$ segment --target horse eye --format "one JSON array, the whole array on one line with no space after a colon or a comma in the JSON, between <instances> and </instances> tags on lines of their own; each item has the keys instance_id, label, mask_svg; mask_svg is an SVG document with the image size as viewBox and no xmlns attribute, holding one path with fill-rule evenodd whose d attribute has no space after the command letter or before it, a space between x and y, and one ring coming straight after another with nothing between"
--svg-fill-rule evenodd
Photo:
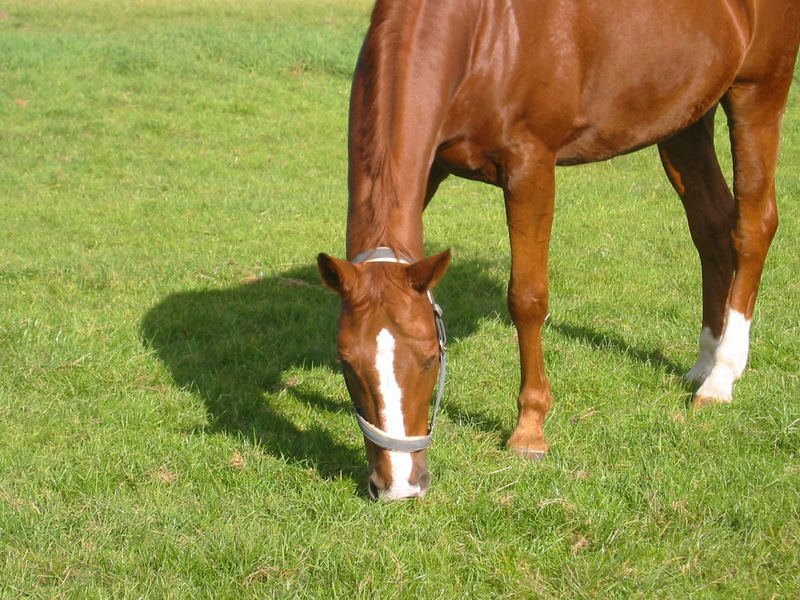
<instances>
[{"instance_id":1,"label":"horse eye","mask_svg":"<svg viewBox=\"0 0 800 600\"><path fill-rule=\"evenodd\" d=\"M432 367L434 363L436 356L432 356L425 362L424 367L425 370L430 370Z\"/></svg>"}]
</instances>

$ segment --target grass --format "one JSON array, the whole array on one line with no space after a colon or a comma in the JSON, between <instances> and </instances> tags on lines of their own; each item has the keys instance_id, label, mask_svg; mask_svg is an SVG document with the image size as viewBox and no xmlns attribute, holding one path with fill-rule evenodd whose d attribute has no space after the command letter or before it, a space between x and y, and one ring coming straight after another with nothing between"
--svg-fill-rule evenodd
<instances>
[{"instance_id":1,"label":"grass","mask_svg":"<svg viewBox=\"0 0 800 600\"><path fill-rule=\"evenodd\" d=\"M800 86L792 87L778 178L782 222L763 276L749 366L730 405L692 414L679 378L694 361L700 317L699 268L680 207L650 150L601 164L560 170L551 269L551 315L545 334L545 351L555 402L545 430L554 451L542 464L530 464L503 451L515 417L517 352L504 300L509 261L501 195L492 188L454 179L446 182L425 217L428 251L453 247L454 262L438 290L451 338L450 380L430 464L434 481L424 501L386 505L366 500L364 450L333 355L337 299L319 286L312 262L318 251L343 254L346 199L346 114L350 75L370 11L367 0L39 1L5 0L0 6L0 540L0 598L410 598L792 598L800 594L800 381L800 296L796 242L800 229Z\"/></svg>"}]
</instances>

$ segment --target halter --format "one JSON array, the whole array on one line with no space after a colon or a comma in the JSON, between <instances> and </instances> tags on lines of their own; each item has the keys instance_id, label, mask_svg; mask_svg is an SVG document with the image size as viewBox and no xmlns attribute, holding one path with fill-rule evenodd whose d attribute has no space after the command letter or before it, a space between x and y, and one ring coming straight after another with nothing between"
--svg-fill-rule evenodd
<instances>
[{"instance_id":1,"label":"halter","mask_svg":"<svg viewBox=\"0 0 800 600\"><path fill-rule=\"evenodd\" d=\"M427 294L432 306L439 349L439 372L436 395L427 435L421 436L392 436L370 423L355 408L355 413L358 424L366 438L378 446L389 451L406 452L415 452L424 450L431 445L433 432L444 391L447 361L446 342L447 341L441 308L435 301L432 293L429 289ZM358 254L351 262L355 263L362 263L383 262L409 264L414 261L406 256L397 254L390 248L384 246Z\"/></svg>"}]
</instances>

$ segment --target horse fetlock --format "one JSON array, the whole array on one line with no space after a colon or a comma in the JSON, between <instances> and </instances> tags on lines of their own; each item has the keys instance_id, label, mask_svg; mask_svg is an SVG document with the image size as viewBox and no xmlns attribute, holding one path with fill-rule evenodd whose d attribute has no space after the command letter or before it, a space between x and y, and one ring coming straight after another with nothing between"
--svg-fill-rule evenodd
<instances>
[{"instance_id":1,"label":"horse fetlock","mask_svg":"<svg viewBox=\"0 0 800 600\"><path fill-rule=\"evenodd\" d=\"M687 381L698 389L711 373L715 363L717 350L720 344L720 339L714 336L709 327L703 327L700 335L699 344L699 352L697 360L693 366L683 378Z\"/></svg>"},{"instance_id":2,"label":"horse fetlock","mask_svg":"<svg viewBox=\"0 0 800 600\"><path fill-rule=\"evenodd\" d=\"M717 364L696 392L693 402L694 408L698 408L712 404L729 403L732 401L732 395L733 385L738 376L727 364Z\"/></svg>"}]
</instances>

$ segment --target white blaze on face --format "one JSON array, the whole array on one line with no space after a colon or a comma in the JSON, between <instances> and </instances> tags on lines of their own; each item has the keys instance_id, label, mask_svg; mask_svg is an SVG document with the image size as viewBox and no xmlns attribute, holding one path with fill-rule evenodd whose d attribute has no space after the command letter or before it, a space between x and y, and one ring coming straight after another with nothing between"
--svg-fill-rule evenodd
<instances>
[{"instance_id":1,"label":"white blaze on face","mask_svg":"<svg viewBox=\"0 0 800 600\"><path fill-rule=\"evenodd\" d=\"M382 329L377 336L377 347L375 364L379 379L379 390L383 403L379 413L380 420L379 427L391 436L400 437L406 437L406 432L404 418L402 410L402 391L399 386L395 375L394 360L395 340L389 331ZM392 468L392 479L390 486L385 495L389 497L394 496L400 497L419 490L418 486L412 486L409 482L413 465L410 453L388 451Z\"/></svg>"},{"instance_id":2,"label":"white blaze on face","mask_svg":"<svg viewBox=\"0 0 800 600\"><path fill-rule=\"evenodd\" d=\"M729 310L721 339L715 339L708 328L704 328L700 337L700 353L697 361L686 377L700 384L697 395L716 399L723 402L731 402L733 384L741 375L746 365L749 349L749 338L751 322L743 314L733 310Z\"/></svg>"},{"instance_id":3,"label":"white blaze on face","mask_svg":"<svg viewBox=\"0 0 800 600\"><path fill-rule=\"evenodd\" d=\"M394 355L395 341L393 337L386 329L382 329L377 337L376 361L375 365L379 376L379 389L383 402L383 406L379 413L382 421L379 426L390 435L402 437L406 435L401 403L402 397L402 392L396 380L394 368Z\"/></svg>"}]
</instances>

